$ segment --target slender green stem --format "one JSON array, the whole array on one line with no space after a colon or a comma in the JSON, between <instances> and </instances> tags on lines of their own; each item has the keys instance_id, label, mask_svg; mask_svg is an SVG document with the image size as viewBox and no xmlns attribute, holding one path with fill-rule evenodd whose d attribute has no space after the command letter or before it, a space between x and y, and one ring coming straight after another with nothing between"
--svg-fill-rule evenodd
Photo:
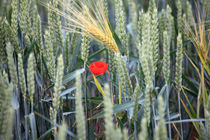
<instances>
[{"instance_id":1,"label":"slender green stem","mask_svg":"<svg viewBox=\"0 0 210 140\"><path fill-rule=\"evenodd\" d=\"M25 139L28 140L28 133L29 129L26 119L24 123L25 127ZM24 106L25 116L28 115L27 103L25 99L24 100Z\"/></svg>"},{"instance_id":2,"label":"slender green stem","mask_svg":"<svg viewBox=\"0 0 210 140\"><path fill-rule=\"evenodd\" d=\"M180 95L180 90L178 93L178 111L180 116L179 117L180 122L182 120L181 115L181 108ZM181 135L181 139L183 140L183 128L182 123L180 123Z\"/></svg>"},{"instance_id":3,"label":"slender green stem","mask_svg":"<svg viewBox=\"0 0 210 140\"><path fill-rule=\"evenodd\" d=\"M156 115L155 110L155 106L154 108L155 105L153 103L152 108L154 117L154 119ZM156 120L154 120L155 128L157 125L157 124Z\"/></svg>"},{"instance_id":4,"label":"slender green stem","mask_svg":"<svg viewBox=\"0 0 210 140\"><path fill-rule=\"evenodd\" d=\"M57 128L56 123L57 125L57 114L55 110L54 115L54 137L56 140L56 134L57 132L56 133Z\"/></svg>"},{"instance_id":5,"label":"slender green stem","mask_svg":"<svg viewBox=\"0 0 210 140\"><path fill-rule=\"evenodd\" d=\"M87 89L87 81L86 83L87 79L87 73L86 68L86 64L84 61L84 70L85 68L84 75L84 79L85 83L84 81L85 86L84 84L85 88L85 117L88 118L88 102L87 98L88 100ZM88 134L89 128L89 126L87 122L87 127L85 128L88 128L87 131Z\"/></svg>"},{"instance_id":6,"label":"slender green stem","mask_svg":"<svg viewBox=\"0 0 210 140\"><path fill-rule=\"evenodd\" d=\"M33 100L31 103L31 112L34 112L33 105Z\"/></svg>"},{"instance_id":7,"label":"slender green stem","mask_svg":"<svg viewBox=\"0 0 210 140\"><path fill-rule=\"evenodd\" d=\"M170 86L171 85L167 84L166 92L167 104L167 111L168 123L169 121L170 123L170 103L169 98L170 94L169 96L170 92L170 88L169 90ZM168 125L169 136L169 140L171 140L172 136L171 135L171 124L169 123Z\"/></svg>"},{"instance_id":8,"label":"slender green stem","mask_svg":"<svg viewBox=\"0 0 210 140\"><path fill-rule=\"evenodd\" d=\"M134 140L135 140L139 139L137 137L137 131L136 124L136 120L134 120Z\"/></svg>"}]
</instances>

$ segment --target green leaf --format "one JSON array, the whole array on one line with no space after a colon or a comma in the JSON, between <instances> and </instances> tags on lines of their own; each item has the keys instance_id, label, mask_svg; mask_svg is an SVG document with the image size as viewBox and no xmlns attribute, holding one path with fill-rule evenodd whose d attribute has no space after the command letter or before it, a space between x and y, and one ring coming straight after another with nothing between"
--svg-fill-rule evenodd
<instances>
[{"instance_id":1,"label":"green leaf","mask_svg":"<svg viewBox=\"0 0 210 140\"><path fill-rule=\"evenodd\" d=\"M30 56L31 50L32 52L35 46L35 42L33 41L30 46L30 47L25 49L24 53L25 55L24 54L23 64L25 65L28 60L29 54Z\"/></svg>"},{"instance_id":2,"label":"green leaf","mask_svg":"<svg viewBox=\"0 0 210 140\"><path fill-rule=\"evenodd\" d=\"M102 48L104 49L101 49L90 56L88 57L88 61L89 60L100 54L104 51L106 50L106 48Z\"/></svg>"},{"instance_id":3,"label":"green leaf","mask_svg":"<svg viewBox=\"0 0 210 140\"><path fill-rule=\"evenodd\" d=\"M38 140L44 140L49 139L49 138L51 134L52 130L54 130L54 128L50 128L52 129L47 130L43 135L38 138Z\"/></svg>"},{"instance_id":4,"label":"green leaf","mask_svg":"<svg viewBox=\"0 0 210 140\"><path fill-rule=\"evenodd\" d=\"M103 98L101 97L93 97L89 99L88 100L88 101L95 104L99 104L103 102Z\"/></svg>"},{"instance_id":5,"label":"green leaf","mask_svg":"<svg viewBox=\"0 0 210 140\"><path fill-rule=\"evenodd\" d=\"M68 94L72 93L72 91L76 90L76 87L71 87L73 88L70 88L60 93L60 97L64 97L62 98L65 99L67 98L62 96L64 96ZM50 97L42 100L42 101L48 102L52 101L52 98ZM68 96L68 99L74 99L76 98L72 96Z\"/></svg>"},{"instance_id":6,"label":"green leaf","mask_svg":"<svg viewBox=\"0 0 210 140\"><path fill-rule=\"evenodd\" d=\"M121 112L130 109L128 108L133 108L134 104L134 101L131 101L123 104L115 105L113 108L114 112L113 110L113 114ZM97 114L91 118L89 119L95 119L102 118L104 115L104 111L101 112ZM145 99L141 99L137 102L140 104L143 104L144 100Z\"/></svg>"},{"instance_id":7,"label":"green leaf","mask_svg":"<svg viewBox=\"0 0 210 140\"><path fill-rule=\"evenodd\" d=\"M61 97L71 93L72 91L76 90L76 87L71 87L73 88L70 88L60 93L60 95Z\"/></svg>"},{"instance_id":8,"label":"green leaf","mask_svg":"<svg viewBox=\"0 0 210 140\"><path fill-rule=\"evenodd\" d=\"M189 87L187 87L191 89L192 90L188 91L192 96L196 97L199 95L197 94L198 92L199 83L198 83L192 79L184 75L182 76L185 81Z\"/></svg>"},{"instance_id":9,"label":"green leaf","mask_svg":"<svg viewBox=\"0 0 210 140\"><path fill-rule=\"evenodd\" d=\"M85 70L83 68L78 70L77 70L68 74L63 77L63 84L66 84L72 80L76 77L76 71L79 71L81 75Z\"/></svg>"},{"instance_id":10,"label":"green leaf","mask_svg":"<svg viewBox=\"0 0 210 140\"><path fill-rule=\"evenodd\" d=\"M28 115L28 117L31 129L32 137L33 140L37 140L37 131L36 122L35 118L34 113L32 113Z\"/></svg>"},{"instance_id":11,"label":"green leaf","mask_svg":"<svg viewBox=\"0 0 210 140\"><path fill-rule=\"evenodd\" d=\"M123 49L122 44L118 36L114 30L109 22L108 23L109 27L112 33L112 35L115 41L116 42L119 49L121 53L124 52Z\"/></svg>"},{"instance_id":12,"label":"green leaf","mask_svg":"<svg viewBox=\"0 0 210 140\"><path fill-rule=\"evenodd\" d=\"M49 119L41 114L37 112L35 112L36 115L42 118L53 125L54 125L59 128L60 128L60 125L56 124L54 124L54 122ZM70 136L74 137L75 138L76 137L75 134L74 135L71 131L67 130L66 133Z\"/></svg>"}]
</instances>

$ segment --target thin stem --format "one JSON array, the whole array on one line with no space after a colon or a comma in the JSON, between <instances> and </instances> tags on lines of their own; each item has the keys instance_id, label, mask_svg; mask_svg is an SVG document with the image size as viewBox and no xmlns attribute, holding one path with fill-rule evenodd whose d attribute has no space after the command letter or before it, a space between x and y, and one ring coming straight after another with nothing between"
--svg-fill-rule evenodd
<instances>
[{"instance_id":1,"label":"thin stem","mask_svg":"<svg viewBox=\"0 0 210 140\"><path fill-rule=\"evenodd\" d=\"M85 84L84 82L85 86L84 84L85 88L85 115L87 119L88 117L88 102L87 97L88 99L87 90L87 73L86 68L86 64L84 61L84 70L85 68L84 74L84 78ZM87 128L87 132L88 134L89 126L87 122L87 126L88 130Z\"/></svg>"},{"instance_id":2,"label":"thin stem","mask_svg":"<svg viewBox=\"0 0 210 140\"><path fill-rule=\"evenodd\" d=\"M169 96L170 92L169 91L169 87L170 87L168 83L167 86L166 91L167 105L167 113L168 121L170 122L170 109ZM172 136L171 135L171 124L169 123L168 125L169 135L169 140L171 140Z\"/></svg>"},{"instance_id":3,"label":"thin stem","mask_svg":"<svg viewBox=\"0 0 210 140\"><path fill-rule=\"evenodd\" d=\"M110 90L112 102L112 104L114 104L114 100L112 88L112 84L111 75L109 71L107 69L108 76L109 74L110 86Z\"/></svg>"},{"instance_id":4,"label":"thin stem","mask_svg":"<svg viewBox=\"0 0 210 140\"><path fill-rule=\"evenodd\" d=\"M33 100L31 103L31 112L33 112L34 111L33 106Z\"/></svg>"},{"instance_id":5,"label":"thin stem","mask_svg":"<svg viewBox=\"0 0 210 140\"><path fill-rule=\"evenodd\" d=\"M26 119L24 123L25 127L25 139L28 140L28 132L29 130ZM28 114L27 104L25 98L24 101L24 106L25 116L29 115Z\"/></svg>"},{"instance_id":6,"label":"thin stem","mask_svg":"<svg viewBox=\"0 0 210 140\"><path fill-rule=\"evenodd\" d=\"M134 140L137 140L137 130L136 125L136 121L134 121Z\"/></svg>"},{"instance_id":7,"label":"thin stem","mask_svg":"<svg viewBox=\"0 0 210 140\"><path fill-rule=\"evenodd\" d=\"M57 124L56 121L57 123L56 117L57 119L57 112L55 110L54 114L54 137L56 140L56 132L57 134L56 129L57 131L57 126L55 124Z\"/></svg>"},{"instance_id":8,"label":"thin stem","mask_svg":"<svg viewBox=\"0 0 210 140\"><path fill-rule=\"evenodd\" d=\"M180 117L179 118L180 122L182 120L181 115L181 108L180 95L180 91L178 91L178 110ZM183 128L182 123L180 123L181 131L181 139L183 140Z\"/></svg>"},{"instance_id":9,"label":"thin stem","mask_svg":"<svg viewBox=\"0 0 210 140\"><path fill-rule=\"evenodd\" d=\"M131 121L131 119L130 118L128 119L129 123L129 136L132 132Z\"/></svg>"},{"instance_id":10,"label":"thin stem","mask_svg":"<svg viewBox=\"0 0 210 140\"><path fill-rule=\"evenodd\" d=\"M152 107L154 118L157 118L156 117L154 105L153 103ZM157 125L157 124L156 120L154 119L155 129Z\"/></svg>"}]
</instances>

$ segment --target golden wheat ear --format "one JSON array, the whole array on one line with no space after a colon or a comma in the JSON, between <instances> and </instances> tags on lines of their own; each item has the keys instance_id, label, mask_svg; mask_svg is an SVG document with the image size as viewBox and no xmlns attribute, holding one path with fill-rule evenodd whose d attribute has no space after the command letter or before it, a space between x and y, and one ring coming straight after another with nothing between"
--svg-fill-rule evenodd
<instances>
[{"instance_id":1,"label":"golden wheat ear","mask_svg":"<svg viewBox=\"0 0 210 140\"><path fill-rule=\"evenodd\" d=\"M75 1L73 0L71 4L69 3L65 3L60 0L58 0L59 5L61 9L65 9L64 11L57 8L51 6L44 2L40 1L38 2L42 5L48 8L64 18L68 21L66 25L68 27L64 27L67 31L71 32L75 32L83 35L93 39L101 43L105 44L108 49L116 53L120 53L119 49L112 35L112 33L108 23L108 19L106 18L102 9L101 2L97 0L97 3L90 6L92 1L88 0L85 2L79 1ZM83 31L82 32L75 30L76 29L80 29Z\"/></svg>"}]
</instances>

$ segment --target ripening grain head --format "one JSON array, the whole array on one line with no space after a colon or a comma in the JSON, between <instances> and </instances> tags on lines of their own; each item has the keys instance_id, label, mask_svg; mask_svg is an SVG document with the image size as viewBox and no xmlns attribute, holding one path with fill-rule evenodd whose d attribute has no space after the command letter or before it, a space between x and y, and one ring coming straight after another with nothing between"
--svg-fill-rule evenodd
<instances>
[{"instance_id":1,"label":"ripening grain head","mask_svg":"<svg viewBox=\"0 0 210 140\"><path fill-rule=\"evenodd\" d=\"M45 3L40 1L40 3L46 7L49 7L50 10L52 10L63 17L68 21L69 21L66 26L65 29L70 32L75 32L91 38L97 41L106 45L108 49L112 50L113 52L120 53L120 52L114 39L112 35L112 33L108 23L108 21L103 12L100 1L98 2L92 6L90 6L90 2L75 1L73 0L72 3L73 4L65 3L59 0L60 7L62 7L61 9L65 9L64 13L62 10L55 8ZM82 29L82 32L74 29Z\"/></svg>"}]
</instances>

